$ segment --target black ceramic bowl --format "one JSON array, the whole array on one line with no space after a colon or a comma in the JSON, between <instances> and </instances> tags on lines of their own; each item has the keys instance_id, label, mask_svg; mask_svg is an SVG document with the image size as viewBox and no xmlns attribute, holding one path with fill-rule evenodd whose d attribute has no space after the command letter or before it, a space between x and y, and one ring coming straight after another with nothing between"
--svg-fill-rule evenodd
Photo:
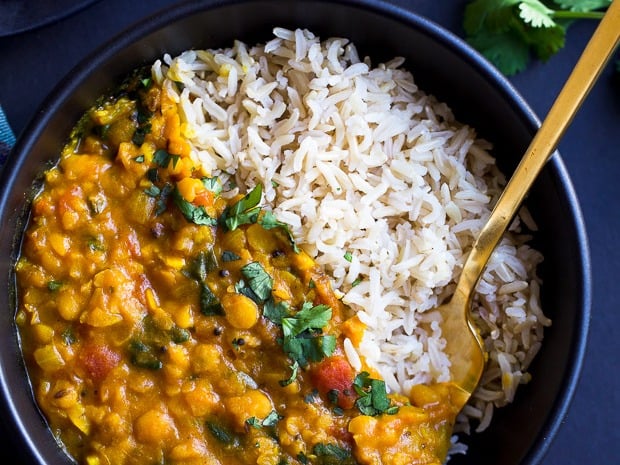
<instances>
[{"instance_id":1,"label":"black ceramic bowl","mask_svg":"<svg viewBox=\"0 0 620 465\"><path fill-rule=\"evenodd\" d=\"M371 0L311 1L273 0L233 1L205 0L187 3L150 18L117 37L75 69L48 100L18 142L0 182L0 275L5 276L0 285L0 388L2 392L2 419L14 436L11 440L20 463L61 464L71 463L52 436L33 401L20 354L14 321L15 299L11 269L16 255L31 186L39 174L54 160L76 120L99 96L133 68L150 62L166 53L174 54L188 48L229 46L236 38L249 43L269 40L273 26L305 27L324 37L336 35L353 39L361 54L372 56L374 63L399 55L406 57L406 67L412 71L419 86L450 105L460 120L477 128L480 135L492 141L500 168L507 174L513 170L536 130L538 122L528 106L501 75L459 39L425 19L391 5ZM483 433L470 437L468 455L454 457L452 464L485 464L520 465L541 463L550 441L561 424L576 385L585 347L589 317L590 283L587 241L577 200L561 159L556 154L546 166L535 185L527 202L540 230L536 234L535 245L546 257L540 271L543 280L542 299L545 311L555 323L547 330L542 350L531 367L533 382L520 388L513 404L497 411L491 426Z\"/></svg>"}]
</instances>

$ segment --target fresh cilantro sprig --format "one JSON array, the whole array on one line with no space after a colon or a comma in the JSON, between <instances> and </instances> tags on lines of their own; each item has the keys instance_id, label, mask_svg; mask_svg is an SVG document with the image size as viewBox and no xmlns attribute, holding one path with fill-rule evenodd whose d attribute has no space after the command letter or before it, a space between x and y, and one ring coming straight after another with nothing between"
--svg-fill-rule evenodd
<instances>
[{"instance_id":1,"label":"fresh cilantro sprig","mask_svg":"<svg viewBox=\"0 0 620 465\"><path fill-rule=\"evenodd\" d=\"M291 245L295 253L299 253L300 251L296 243L289 225L285 223L278 220L275 215L271 211L265 210L261 216L259 217L258 221L264 229L269 230L275 228L279 228L283 229L288 238Z\"/></svg>"},{"instance_id":2,"label":"fresh cilantro sprig","mask_svg":"<svg viewBox=\"0 0 620 465\"><path fill-rule=\"evenodd\" d=\"M295 241L289 225L278 220L271 210L263 210L260 204L262 199L263 185L257 184L253 189L233 205L226 208L220 218L220 224L224 226L229 230L233 230L244 224L252 224L257 223L267 230L277 228L281 228L286 234L295 253L299 253L299 249Z\"/></svg>"},{"instance_id":3,"label":"fresh cilantro sprig","mask_svg":"<svg viewBox=\"0 0 620 465\"><path fill-rule=\"evenodd\" d=\"M261 304L270 298L273 285L273 279L265 270L259 262L251 262L241 268L241 273L248 281L248 286L256 297L252 299Z\"/></svg>"},{"instance_id":4,"label":"fresh cilantro sprig","mask_svg":"<svg viewBox=\"0 0 620 465\"><path fill-rule=\"evenodd\" d=\"M355 403L362 414L366 415L375 416L383 413L394 414L398 411L398 407L393 405L388 397L385 382L381 380L371 378L368 372L362 372L356 376L353 383L353 387L359 397Z\"/></svg>"},{"instance_id":5,"label":"fresh cilantro sprig","mask_svg":"<svg viewBox=\"0 0 620 465\"><path fill-rule=\"evenodd\" d=\"M468 3L464 11L463 25L468 42L494 64L507 76L513 75L526 69L532 55L544 62L564 47L567 30L572 21L579 19L599 19L603 17L605 9L611 4L611 0L475 0Z\"/></svg>"},{"instance_id":6,"label":"fresh cilantro sprig","mask_svg":"<svg viewBox=\"0 0 620 465\"><path fill-rule=\"evenodd\" d=\"M292 315L282 318L281 323L283 331L282 347L289 357L303 367L307 366L311 362L317 362L328 356L332 355L336 346L336 338L332 335L323 335L322 330L332 317L332 308L323 304L314 306L310 302L305 302L300 311Z\"/></svg>"},{"instance_id":7,"label":"fresh cilantro sprig","mask_svg":"<svg viewBox=\"0 0 620 465\"><path fill-rule=\"evenodd\" d=\"M204 206L197 206L185 200L176 187L173 192L173 199L175 204L187 220L198 225L215 226L217 225L217 220L208 214Z\"/></svg>"},{"instance_id":8,"label":"fresh cilantro sprig","mask_svg":"<svg viewBox=\"0 0 620 465\"><path fill-rule=\"evenodd\" d=\"M283 335L280 342L284 351L292 360L291 370L292 374L287 380L283 380L281 384L286 385L294 381L299 367L305 368L311 362L317 362L333 354L336 346L336 336L322 333L323 328L327 325L332 315L332 310L329 306L321 304L314 306L309 302L305 302L297 313L293 313L285 303L281 302L277 304L272 299L268 299L265 303L263 310L263 315L272 322L282 327Z\"/></svg>"},{"instance_id":9,"label":"fresh cilantro sprig","mask_svg":"<svg viewBox=\"0 0 620 465\"><path fill-rule=\"evenodd\" d=\"M220 217L220 224L224 225L229 230L236 230L240 225L256 223L261 209L260 204L262 197L262 184L257 184L253 189L233 205L226 208Z\"/></svg>"}]
</instances>

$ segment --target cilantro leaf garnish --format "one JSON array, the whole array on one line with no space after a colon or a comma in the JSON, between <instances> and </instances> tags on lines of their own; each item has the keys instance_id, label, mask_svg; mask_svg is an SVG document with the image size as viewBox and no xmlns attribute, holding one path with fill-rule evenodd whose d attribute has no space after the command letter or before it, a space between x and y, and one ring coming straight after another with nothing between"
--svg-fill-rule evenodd
<instances>
[{"instance_id":1,"label":"cilantro leaf garnish","mask_svg":"<svg viewBox=\"0 0 620 465\"><path fill-rule=\"evenodd\" d=\"M289 306L287 302L282 301L277 303L271 298L264 303L263 310L263 316L272 322L280 326L282 325L282 319L286 317L290 316Z\"/></svg>"},{"instance_id":2,"label":"cilantro leaf garnish","mask_svg":"<svg viewBox=\"0 0 620 465\"><path fill-rule=\"evenodd\" d=\"M47 287L49 291L55 292L62 288L63 284L61 281L53 280L51 280L47 282Z\"/></svg>"},{"instance_id":3,"label":"cilantro leaf garnish","mask_svg":"<svg viewBox=\"0 0 620 465\"><path fill-rule=\"evenodd\" d=\"M146 135L151 132L151 123L146 123L139 126L134 132L132 138L132 142L137 146L141 146L144 142Z\"/></svg>"},{"instance_id":4,"label":"cilantro leaf garnish","mask_svg":"<svg viewBox=\"0 0 620 465\"><path fill-rule=\"evenodd\" d=\"M254 416L247 419L246 422L249 426L259 429L263 427L271 427L276 425L278 421L283 418L273 409L262 421Z\"/></svg>"},{"instance_id":5,"label":"cilantro leaf garnish","mask_svg":"<svg viewBox=\"0 0 620 465\"><path fill-rule=\"evenodd\" d=\"M604 14L603 10L611 4L611 0L556 0L543 2L542 0L475 0L469 2L465 9L463 23L467 41L500 69L505 74L509 76L524 70L528 65L531 53L544 62L564 47L567 30L572 21L578 19L601 19Z\"/></svg>"},{"instance_id":6,"label":"cilantro leaf garnish","mask_svg":"<svg viewBox=\"0 0 620 465\"><path fill-rule=\"evenodd\" d=\"M332 310L329 306L322 304L314 306L310 302L305 302L300 311L293 315L282 319L282 326L285 339L295 337L307 330L316 329L322 329L330 321L332 314Z\"/></svg>"},{"instance_id":7,"label":"cilantro leaf garnish","mask_svg":"<svg viewBox=\"0 0 620 465\"><path fill-rule=\"evenodd\" d=\"M234 284L235 292L244 295L254 301L256 303L261 305L262 301L249 286L244 280L241 280Z\"/></svg>"},{"instance_id":8,"label":"cilantro leaf garnish","mask_svg":"<svg viewBox=\"0 0 620 465\"><path fill-rule=\"evenodd\" d=\"M317 362L328 356L332 355L336 347L336 336L320 334L322 330L332 317L332 309L328 306L322 304L315 306L308 302L304 303L301 310L296 313L291 313L288 304L284 302L275 303L271 297L263 305L263 316L283 328L283 336L280 340L283 350L293 361L291 369L295 372L294 366L305 367L311 362Z\"/></svg>"},{"instance_id":9,"label":"cilantro leaf garnish","mask_svg":"<svg viewBox=\"0 0 620 465\"><path fill-rule=\"evenodd\" d=\"M176 205L187 220L198 225L215 226L217 225L217 220L209 215L204 207L205 206L196 206L184 199L182 195L181 195L176 187L173 192L173 198Z\"/></svg>"},{"instance_id":10,"label":"cilantro leaf garnish","mask_svg":"<svg viewBox=\"0 0 620 465\"><path fill-rule=\"evenodd\" d=\"M163 213L166 209L169 196L173 189L172 185L170 183L166 183L162 188L159 187L154 184L152 184L143 191L148 196L156 199L155 215L158 216Z\"/></svg>"},{"instance_id":11,"label":"cilantro leaf garnish","mask_svg":"<svg viewBox=\"0 0 620 465\"><path fill-rule=\"evenodd\" d=\"M249 287L260 300L262 302L266 301L271 295L273 284L273 279L265 270L259 262L252 262L240 268L241 273L248 281Z\"/></svg>"},{"instance_id":12,"label":"cilantro leaf garnish","mask_svg":"<svg viewBox=\"0 0 620 465\"><path fill-rule=\"evenodd\" d=\"M333 354L336 344L336 338L332 335L324 335L314 336L305 334L290 338L284 338L282 344L283 349L287 355L301 366L305 367L311 362L317 362Z\"/></svg>"},{"instance_id":13,"label":"cilantro leaf garnish","mask_svg":"<svg viewBox=\"0 0 620 465\"><path fill-rule=\"evenodd\" d=\"M174 168L180 159L181 156L168 153L165 149L158 149L153 156L153 161L162 168L167 168L171 161Z\"/></svg>"},{"instance_id":14,"label":"cilantro leaf garnish","mask_svg":"<svg viewBox=\"0 0 620 465\"><path fill-rule=\"evenodd\" d=\"M332 335L321 335L320 331L325 327L331 318L332 314L331 308L325 305L314 306L306 301L300 311L294 314L281 316L280 323L283 330L283 337L281 342L283 349L288 356L301 367L305 367L311 362L317 362L328 356L332 355L336 346L336 338Z\"/></svg>"},{"instance_id":15,"label":"cilantro leaf garnish","mask_svg":"<svg viewBox=\"0 0 620 465\"><path fill-rule=\"evenodd\" d=\"M291 366L290 367L291 371L291 375L287 379L278 381L280 382L278 383L283 387L287 386L294 382L297 377L297 375L299 367L299 363L295 360Z\"/></svg>"},{"instance_id":16,"label":"cilantro leaf garnish","mask_svg":"<svg viewBox=\"0 0 620 465\"><path fill-rule=\"evenodd\" d=\"M296 243L289 225L285 223L278 220L271 210L265 210L261 216L258 221L259 223L264 229L269 230L275 228L281 228L286 234L293 249L295 253L299 253L300 251Z\"/></svg>"},{"instance_id":17,"label":"cilantro leaf garnish","mask_svg":"<svg viewBox=\"0 0 620 465\"><path fill-rule=\"evenodd\" d=\"M375 416L383 413L394 414L398 411L397 407L392 405L387 393L385 381L371 378L368 372L362 372L355 377L353 384L354 389L359 396L355 403L362 414L366 415Z\"/></svg>"},{"instance_id":18,"label":"cilantro leaf garnish","mask_svg":"<svg viewBox=\"0 0 620 465\"><path fill-rule=\"evenodd\" d=\"M209 177L205 177L201 179L201 180L206 189L216 194L220 194L222 191L222 187L218 177L214 177L210 178Z\"/></svg>"},{"instance_id":19,"label":"cilantro leaf garnish","mask_svg":"<svg viewBox=\"0 0 620 465\"><path fill-rule=\"evenodd\" d=\"M234 230L241 225L256 223L261 208L259 204L262 198L262 184L257 184L254 188L238 201L225 209L220 218L220 222L229 230Z\"/></svg>"}]
</instances>

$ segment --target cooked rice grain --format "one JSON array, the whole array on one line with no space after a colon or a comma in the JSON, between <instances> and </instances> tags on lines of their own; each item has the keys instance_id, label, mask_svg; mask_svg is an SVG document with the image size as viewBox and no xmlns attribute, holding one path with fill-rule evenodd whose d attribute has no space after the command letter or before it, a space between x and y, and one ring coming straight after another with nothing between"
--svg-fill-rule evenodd
<instances>
[{"instance_id":1,"label":"cooked rice grain","mask_svg":"<svg viewBox=\"0 0 620 465\"><path fill-rule=\"evenodd\" d=\"M450 296L465 259L505 181L497 169L488 142L478 139L473 128L456 121L448 106L418 88L410 72L403 68L401 57L373 67L369 58L361 59L354 45L344 38L319 39L309 31L274 28L274 38L265 44L249 47L238 40L231 49L187 51L174 58L167 56L153 65L153 75L175 99L182 116L182 129L192 146L192 155L206 173L222 177L230 186L229 196L261 183L264 187L264 198L280 220L290 224L300 245L333 277L335 287L368 328L358 348L347 341L344 348L353 366L359 369L363 361L382 375L390 390L407 393L413 384L449 381L449 364L435 307ZM541 312L536 267L543 258L527 244L529 237L521 233L521 223L518 218L494 253L476 291L474 313L491 357L480 387L463 414L458 429L469 431L469 419L476 419L481 430L489 424L494 407L510 403L519 384L530 380L526 370L542 341L543 327L551 323ZM535 227L527 211L522 218L531 229Z\"/></svg>"}]
</instances>

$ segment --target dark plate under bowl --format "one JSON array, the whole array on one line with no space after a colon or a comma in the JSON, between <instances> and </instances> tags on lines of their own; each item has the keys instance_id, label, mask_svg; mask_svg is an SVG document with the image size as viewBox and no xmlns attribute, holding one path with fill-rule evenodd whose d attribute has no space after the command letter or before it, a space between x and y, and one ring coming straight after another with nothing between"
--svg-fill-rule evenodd
<instances>
[{"instance_id":1,"label":"dark plate under bowl","mask_svg":"<svg viewBox=\"0 0 620 465\"><path fill-rule=\"evenodd\" d=\"M492 141L500 168L508 173L513 170L536 130L538 122L528 106L506 80L480 56L455 36L423 18L389 4L370 0L328 1L261 0L249 1L224 1L204 0L187 3L164 11L125 31L72 71L43 106L19 140L0 182L0 273L3 277L0 294L0 388L2 392L2 416L13 436L15 458L19 463L66 464L71 462L56 443L34 403L22 360L14 321L15 301L12 270L23 225L24 212L33 181L57 156L70 130L82 113L102 94L134 67L150 63L165 53L175 54L189 48L230 46L235 38L249 43L270 40L273 26L305 27L324 37L336 35L353 39L361 55L369 55L375 63L400 55L406 58L406 67L412 71L419 86L451 105L458 119L477 128L480 135ZM454 457L452 464L530 465L540 463L566 412L578 378L586 343L590 308L590 273L587 240L577 200L561 159L556 154L544 169L531 192L527 203L539 227L534 244L546 256L540 271L543 280L542 295L543 308L554 323L547 331L542 349L531 367L533 382L520 388L513 404L498 410L489 429L470 438L468 455Z\"/></svg>"}]
</instances>

